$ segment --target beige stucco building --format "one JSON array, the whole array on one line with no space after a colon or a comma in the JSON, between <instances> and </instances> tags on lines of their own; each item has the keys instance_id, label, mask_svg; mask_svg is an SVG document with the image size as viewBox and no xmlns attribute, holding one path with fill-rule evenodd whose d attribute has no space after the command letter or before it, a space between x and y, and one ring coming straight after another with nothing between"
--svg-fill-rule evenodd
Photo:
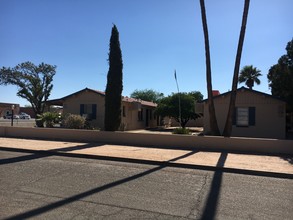
<instances>
[{"instance_id":1,"label":"beige stucco building","mask_svg":"<svg viewBox=\"0 0 293 220\"><path fill-rule=\"evenodd\" d=\"M286 136L286 103L283 101L268 94L242 87L237 90L236 103L233 121L232 136L249 137L284 139ZM221 133L223 131L225 124L227 115L231 92L227 92L213 97L218 125ZM204 108L204 134L210 134L209 116L207 99L202 101Z\"/></svg>"},{"instance_id":2,"label":"beige stucco building","mask_svg":"<svg viewBox=\"0 0 293 220\"><path fill-rule=\"evenodd\" d=\"M80 115L84 116L88 118L92 126L103 129L104 127L105 103L105 93L100 91L87 88L59 99L51 100L47 101L47 105L56 105L63 106L63 112L64 114L68 113ZM157 127L157 120L154 111L157 105L155 103L126 97L122 98L121 120L122 118L120 129L123 130L130 130L146 128L153 127Z\"/></svg>"}]
</instances>

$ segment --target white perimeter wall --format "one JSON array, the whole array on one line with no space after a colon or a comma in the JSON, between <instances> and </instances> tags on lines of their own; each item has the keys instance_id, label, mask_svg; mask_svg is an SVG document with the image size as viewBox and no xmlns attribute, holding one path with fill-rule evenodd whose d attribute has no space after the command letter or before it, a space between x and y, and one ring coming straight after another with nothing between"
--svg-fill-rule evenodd
<instances>
[{"instance_id":1,"label":"white perimeter wall","mask_svg":"<svg viewBox=\"0 0 293 220\"><path fill-rule=\"evenodd\" d=\"M135 146L156 146L161 148L168 147L168 148L172 147L177 148L186 147L204 150L220 150L262 153L270 153L293 154L293 140L264 139L254 138L241 138L235 137L227 138L223 137L205 136L178 135L158 134L142 134L122 132L107 132L103 131L81 130L68 129L40 128L5 127L0 127L0 137L11 137L54 140L90 142L99 142L107 144L121 144Z\"/></svg>"}]
</instances>

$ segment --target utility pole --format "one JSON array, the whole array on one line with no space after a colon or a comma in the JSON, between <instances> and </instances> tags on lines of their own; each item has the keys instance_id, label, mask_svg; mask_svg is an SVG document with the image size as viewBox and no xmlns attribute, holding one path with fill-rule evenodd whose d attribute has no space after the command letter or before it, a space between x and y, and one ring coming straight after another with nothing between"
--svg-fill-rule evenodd
<instances>
[{"instance_id":1,"label":"utility pole","mask_svg":"<svg viewBox=\"0 0 293 220\"><path fill-rule=\"evenodd\" d=\"M11 126L13 126L14 112L15 105L12 105L11 108L11 113L12 111L11 118Z\"/></svg>"}]
</instances>

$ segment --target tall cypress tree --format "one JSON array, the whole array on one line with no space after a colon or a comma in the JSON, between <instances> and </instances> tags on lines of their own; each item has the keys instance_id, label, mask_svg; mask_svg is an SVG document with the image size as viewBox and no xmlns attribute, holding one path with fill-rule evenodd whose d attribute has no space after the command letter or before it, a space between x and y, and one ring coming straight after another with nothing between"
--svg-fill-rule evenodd
<instances>
[{"instance_id":1,"label":"tall cypress tree","mask_svg":"<svg viewBox=\"0 0 293 220\"><path fill-rule=\"evenodd\" d=\"M112 30L110 41L110 49L108 63L109 61L109 69L107 77L107 82L105 100L105 118L104 125L106 131L113 131L118 130L121 122L121 97L123 87L122 78L123 73L122 72L123 66L122 57L122 53L120 48L119 35L116 25L113 25Z\"/></svg>"}]
</instances>

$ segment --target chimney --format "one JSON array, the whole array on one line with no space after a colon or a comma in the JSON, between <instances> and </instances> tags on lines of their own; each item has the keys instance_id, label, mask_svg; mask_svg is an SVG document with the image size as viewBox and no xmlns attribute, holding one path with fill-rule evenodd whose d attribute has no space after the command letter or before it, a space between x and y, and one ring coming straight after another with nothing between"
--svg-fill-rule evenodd
<instances>
[{"instance_id":1,"label":"chimney","mask_svg":"<svg viewBox=\"0 0 293 220\"><path fill-rule=\"evenodd\" d=\"M212 93L213 97L216 96L220 95L220 92L217 90L213 90Z\"/></svg>"}]
</instances>

